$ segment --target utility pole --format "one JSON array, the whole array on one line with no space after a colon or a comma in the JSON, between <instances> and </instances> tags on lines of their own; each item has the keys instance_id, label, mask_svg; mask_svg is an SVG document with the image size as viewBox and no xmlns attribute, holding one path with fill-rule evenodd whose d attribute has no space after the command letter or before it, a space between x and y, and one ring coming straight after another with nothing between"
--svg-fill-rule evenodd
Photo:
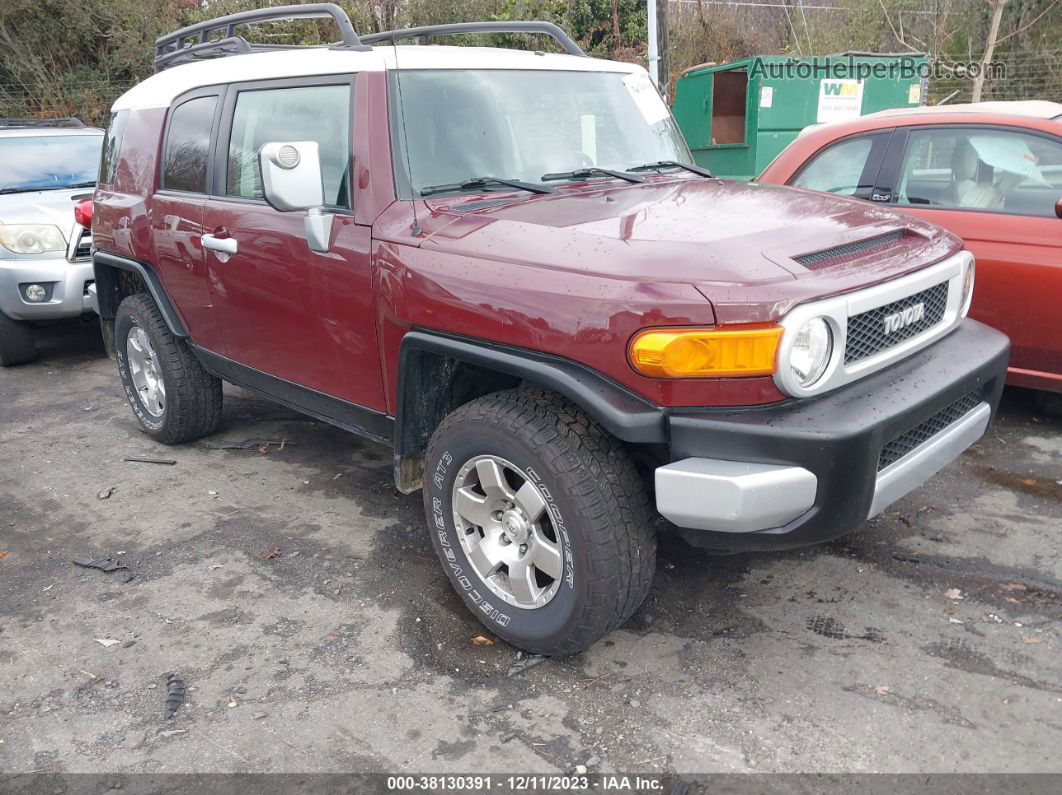
<instances>
[{"instance_id":1,"label":"utility pole","mask_svg":"<svg viewBox=\"0 0 1062 795\"><path fill-rule=\"evenodd\" d=\"M657 0L648 0L648 72L655 85L659 88L658 78L659 60L657 34ZM662 0L665 4L668 0Z\"/></svg>"}]
</instances>

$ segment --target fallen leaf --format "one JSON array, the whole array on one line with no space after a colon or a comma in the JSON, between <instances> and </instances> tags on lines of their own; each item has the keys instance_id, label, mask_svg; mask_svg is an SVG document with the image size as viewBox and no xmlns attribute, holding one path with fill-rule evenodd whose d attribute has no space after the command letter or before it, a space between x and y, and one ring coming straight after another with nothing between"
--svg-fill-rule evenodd
<instances>
[{"instance_id":1,"label":"fallen leaf","mask_svg":"<svg viewBox=\"0 0 1062 795\"><path fill-rule=\"evenodd\" d=\"M952 588L945 592L946 598L954 600L961 600L964 598L960 589L956 588Z\"/></svg>"},{"instance_id":2,"label":"fallen leaf","mask_svg":"<svg viewBox=\"0 0 1062 795\"><path fill-rule=\"evenodd\" d=\"M1027 591L1027 586L1023 583L1007 583L1003 586L1009 591Z\"/></svg>"},{"instance_id":3,"label":"fallen leaf","mask_svg":"<svg viewBox=\"0 0 1062 795\"><path fill-rule=\"evenodd\" d=\"M889 686L885 685L880 685L875 688L875 692L879 695L885 695L889 694L891 690Z\"/></svg>"},{"instance_id":4,"label":"fallen leaf","mask_svg":"<svg viewBox=\"0 0 1062 795\"><path fill-rule=\"evenodd\" d=\"M5 550L0 550L0 559L1 559L7 556L8 552Z\"/></svg>"},{"instance_id":5,"label":"fallen leaf","mask_svg":"<svg viewBox=\"0 0 1062 795\"><path fill-rule=\"evenodd\" d=\"M472 643L477 646L490 646L494 644L493 640L483 635L479 635L472 638Z\"/></svg>"},{"instance_id":6,"label":"fallen leaf","mask_svg":"<svg viewBox=\"0 0 1062 795\"><path fill-rule=\"evenodd\" d=\"M269 451L269 445L267 444L258 448L257 452L262 455L267 455Z\"/></svg>"},{"instance_id":7,"label":"fallen leaf","mask_svg":"<svg viewBox=\"0 0 1062 795\"><path fill-rule=\"evenodd\" d=\"M122 642L116 639L98 638L94 640L100 644L104 646L105 648L109 648Z\"/></svg>"},{"instance_id":8,"label":"fallen leaf","mask_svg":"<svg viewBox=\"0 0 1062 795\"><path fill-rule=\"evenodd\" d=\"M1021 481L1023 484L1031 486L1036 485L1037 481L1034 479L1030 478L1026 478Z\"/></svg>"},{"instance_id":9,"label":"fallen leaf","mask_svg":"<svg viewBox=\"0 0 1062 795\"><path fill-rule=\"evenodd\" d=\"M325 637L326 642L327 641L334 641L339 639L339 636L334 634L330 634Z\"/></svg>"},{"instance_id":10,"label":"fallen leaf","mask_svg":"<svg viewBox=\"0 0 1062 795\"><path fill-rule=\"evenodd\" d=\"M268 560L278 558L282 556L281 548L273 546L260 553L260 558L263 560Z\"/></svg>"},{"instance_id":11,"label":"fallen leaf","mask_svg":"<svg viewBox=\"0 0 1062 795\"><path fill-rule=\"evenodd\" d=\"M116 486L110 486L98 492L96 496L98 500L106 500L110 498L116 491Z\"/></svg>"},{"instance_id":12,"label":"fallen leaf","mask_svg":"<svg viewBox=\"0 0 1062 795\"><path fill-rule=\"evenodd\" d=\"M1013 597L1012 597L1006 596L1008 597L1004 597L1004 601L1014 604L1020 604L1019 600Z\"/></svg>"},{"instance_id":13,"label":"fallen leaf","mask_svg":"<svg viewBox=\"0 0 1062 795\"><path fill-rule=\"evenodd\" d=\"M1038 644L1042 642L1041 638L1033 636L1022 636L1022 641L1027 644Z\"/></svg>"}]
</instances>

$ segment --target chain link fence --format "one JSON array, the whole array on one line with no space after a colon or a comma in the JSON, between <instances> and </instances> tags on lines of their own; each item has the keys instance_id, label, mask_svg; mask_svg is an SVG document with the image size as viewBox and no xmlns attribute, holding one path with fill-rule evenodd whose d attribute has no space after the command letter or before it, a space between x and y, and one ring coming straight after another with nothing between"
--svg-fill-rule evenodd
<instances>
[{"instance_id":1,"label":"chain link fence","mask_svg":"<svg viewBox=\"0 0 1062 795\"><path fill-rule=\"evenodd\" d=\"M88 125L105 126L112 102L135 82L75 81L44 91L25 85L10 82L0 85L0 116L44 118L75 116ZM1062 102L1062 50L1054 52L1012 54L1002 61L1003 75L986 82L983 98L987 100L1022 100L1037 99ZM927 103L931 105L943 102L950 104L970 101L973 84L972 78L956 73L953 66L935 69L928 83Z\"/></svg>"}]
</instances>

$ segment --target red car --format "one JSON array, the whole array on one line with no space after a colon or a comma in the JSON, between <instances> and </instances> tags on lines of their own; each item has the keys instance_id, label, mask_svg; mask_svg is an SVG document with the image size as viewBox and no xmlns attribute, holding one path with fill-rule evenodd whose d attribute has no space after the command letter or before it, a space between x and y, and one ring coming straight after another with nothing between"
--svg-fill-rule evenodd
<instances>
[{"instance_id":1,"label":"red car","mask_svg":"<svg viewBox=\"0 0 1062 795\"><path fill-rule=\"evenodd\" d=\"M1007 384L1062 393L1062 103L1036 102L996 102L883 111L848 122L811 127L787 147L760 176L758 182L790 185L854 197L889 206L934 222L961 237L977 261L977 283L970 315L1004 332L1011 338L1012 351Z\"/></svg>"},{"instance_id":2,"label":"red car","mask_svg":"<svg viewBox=\"0 0 1062 795\"><path fill-rule=\"evenodd\" d=\"M662 99L638 65L587 58L559 28L545 23L476 23L357 36L338 5L314 4L241 13L177 31L157 42L157 74L129 90L114 105L91 217L99 309L129 405L143 431L161 443L191 442L222 422L223 380L248 387L342 429L393 446L395 484L403 492L422 491L430 537L446 574L463 601L494 633L532 652L562 655L580 650L633 614L652 582L657 527L716 550L788 548L832 538L854 529L929 478L983 435L1002 390L1008 352L1005 335L965 317L973 291L973 259L954 235L918 219L840 198L784 188L720 182L697 167ZM343 37L336 46L265 50L232 33L237 25L296 13L333 16ZM529 28L555 36L565 54L472 47L390 46L394 38ZM401 588L403 559L388 561Z\"/></svg>"}]
</instances>

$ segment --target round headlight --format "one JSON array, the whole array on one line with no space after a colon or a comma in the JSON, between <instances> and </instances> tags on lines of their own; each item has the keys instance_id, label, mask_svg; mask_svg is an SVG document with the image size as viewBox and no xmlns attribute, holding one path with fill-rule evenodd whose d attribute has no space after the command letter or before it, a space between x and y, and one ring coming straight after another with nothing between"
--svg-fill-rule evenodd
<instances>
[{"instance_id":1,"label":"round headlight","mask_svg":"<svg viewBox=\"0 0 1062 795\"><path fill-rule=\"evenodd\" d=\"M803 388L809 387L821 377L829 364L833 345L832 332L828 323L822 318L813 318L801 326L795 336L789 351L788 364L797 383Z\"/></svg>"},{"instance_id":2,"label":"round headlight","mask_svg":"<svg viewBox=\"0 0 1062 795\"><path fill-rule=\"evenodd\" d=\"M962 315L966 315L969 310L971 302L975 279L975 261L971 259L966 270L962 287L961 301L960 303Z\"/></svg>"}]
</instances>

